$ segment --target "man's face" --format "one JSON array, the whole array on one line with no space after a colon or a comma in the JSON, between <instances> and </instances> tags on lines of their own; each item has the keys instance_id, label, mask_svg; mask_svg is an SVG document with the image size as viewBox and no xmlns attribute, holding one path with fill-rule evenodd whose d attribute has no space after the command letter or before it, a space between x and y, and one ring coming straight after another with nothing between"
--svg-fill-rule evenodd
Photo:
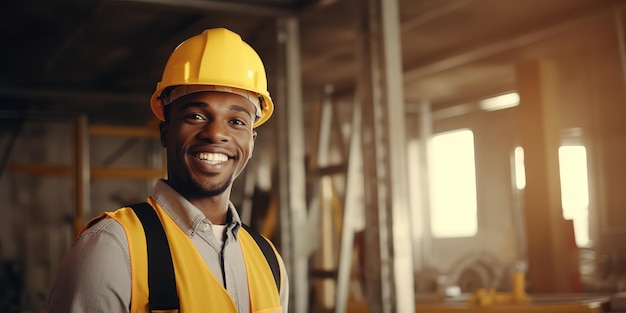
<instances>
[{"instance_id":1,"label":"man's face","mask_svg":"<svg viewBox=\"0 0 626 313\"><path fill-rule=\"evenodd\" d=\"M170 116L167 122L161 124L161 143L167 150L168 182L171 186L184 196L190 198L220 195L226 191L230 191L233 181L243 170L252 154L256 133L252 127L255 117L255 108L253 104L241 96L229 93L217 92L198 92L179 98L170 105Z\"/></svg>"}]
</instances>

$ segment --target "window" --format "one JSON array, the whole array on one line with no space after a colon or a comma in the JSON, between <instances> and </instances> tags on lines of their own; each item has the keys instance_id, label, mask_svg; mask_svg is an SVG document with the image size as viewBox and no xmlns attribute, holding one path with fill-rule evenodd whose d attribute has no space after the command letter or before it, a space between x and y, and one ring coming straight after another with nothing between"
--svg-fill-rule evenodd
<instances>
[{"instance_id":1,"label":"window","mask_svg":"<svg viewBox=\"0 0 626 313\"><path fill-rule=\"evenodd\" d=\"M589 199L586 148L580 144L575 146L561 146L559 149L559 160L562 206L564 219L573 220L576 243L580 247L590 246L588 212Z\"/></svg>"},{"instance_id":2,"label":"window","mask_svg":"<svg viewBox=\"0 0 626 313\"><path fill-rule=\"evenodd\" d=\"M475 236L477 232L477 212L474 144L473 131L465 129L434 135L432 142L431 192L432 196L431 213L431 225L432 233L435 238L468 237Z\"/></svg>"}]
</instances>

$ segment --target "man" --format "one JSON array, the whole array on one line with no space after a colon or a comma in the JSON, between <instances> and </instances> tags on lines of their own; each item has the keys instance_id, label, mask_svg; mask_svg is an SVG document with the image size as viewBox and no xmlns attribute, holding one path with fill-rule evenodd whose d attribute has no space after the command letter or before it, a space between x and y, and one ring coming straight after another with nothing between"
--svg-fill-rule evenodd
<instances>
[{"instance_id":1,"label":"man","mask_svg":"<svg viewBox=\"0 0 626 313\"><path fill-rule=\"evenodd\" d=\"M257 53L236 34L226 29L210 29L181 43L171 55L151 100L151 109L161 121L160 130L161 145L167 150L167 180L158 180L146 204L105 213L85 227L63 260L50 297L50 312L145 312L178 309L182 312L288 312L288 281L282 260L270 242L243 226L237 212L229 199L234 179L243 171L252 154L257 133L254 128L267 121L273 110L273 104L268 92L264 67ZM156 240L161 235L163 244Z\"/></svg>"}]
</instances>

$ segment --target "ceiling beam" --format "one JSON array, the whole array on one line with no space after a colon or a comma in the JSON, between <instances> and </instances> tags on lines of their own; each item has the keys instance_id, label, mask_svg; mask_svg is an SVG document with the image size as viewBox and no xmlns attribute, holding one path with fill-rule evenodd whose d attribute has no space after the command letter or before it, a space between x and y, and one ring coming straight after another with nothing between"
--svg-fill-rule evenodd
<instances>
[{"instance_id":1,"label":"ceiling beam","mask_svg":"<svg viewBox=\"0 0 626 313\"><path fill-rule=\"evenodd\" d=\"M42 100L58 100L85 103L99 103L106 102L110 103L114 102L125 103L138 103L145 104L150 98L152 94L144 93L121 93L97 91L62 89L38 88L24 88L5 86L0 86L0 97L9 97L21 99Z\"/></svg>"},{"instance_id":2,"label":"ceiling beam","mask_svg":"<svg viewBox=\"0 0 626 313\"><path fill-rule=\"evenodd\" d=\"M597 10L559 24L503 40L499 40L494 42L482 45L474 49L466 49L467 52L456 54L451 54L440 59L428 61L404 71L404 82L407 83L413 82L422 78L491 57L502 53L516 49L556 36L574 28L579 25L590 20L606 14L615 7L607 5Z\"/></svg>"},{"instance_id":3,"label":"ceiling beam","mask_svg":"<svg viewBox=\"0 0 626 313\"><path fill-rule=\"evenodd\" d=\"M424 11L412 18L401 22L401 31L404 32L410 31L416 29L425 24L442 17L447 16L457 11L462 9L475 2L475 0L464 0L460 1L438 2L436 6Z\"/></svg>"},{"instance_id":4,"label":"ceiling beam","mask_svg":"<svg viewBox=\"0 0 626 313\"><path fill-rule=\"evenodd\" d=\"M215 11L239 13L261 16L289 16L297 14L299 6L275 6L233 2L229 1L207 0L108 0L109 2L150 4L149 5L174 7L190 9L208 11ZM297 3L299 1L293 1L293 3Z\"/></svg>"}]
</instances>

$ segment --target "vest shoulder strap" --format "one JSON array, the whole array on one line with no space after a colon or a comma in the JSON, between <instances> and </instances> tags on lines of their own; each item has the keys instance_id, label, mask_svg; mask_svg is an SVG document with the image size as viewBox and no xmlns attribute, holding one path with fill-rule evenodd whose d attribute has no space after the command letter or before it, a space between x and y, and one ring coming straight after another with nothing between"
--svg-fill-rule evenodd
<instances>
[{"instance_id":1,"label":"vest shoulder strap","mask_svg":"<svg viewBox=\"0 0 626 313\"><path fill-rule=\"evenodd\" d=\"M259 233L247 225L242 223L243 228L250 234L257 244L263 253L269 265L273 275L278 292L280 293L281 287L281 275L280 268L276 254L274 250L268 240Z\"/></svg>"},{"instance_id":2,"label":"vest shoulder strap","mask_svg":"<svg viewBox=\"0 0 626 313\"><path fill-rule=\"evenodd\" d=\"M165 232L156 212L149 203L144 203L135 204L130 206L137 216L142 224L146 238L148 266L149 307L151 312L158 311L177 310L180 308L179 301L176 289L176 283L174 269L168 241Z\"/></svg>"}]
</instances>

